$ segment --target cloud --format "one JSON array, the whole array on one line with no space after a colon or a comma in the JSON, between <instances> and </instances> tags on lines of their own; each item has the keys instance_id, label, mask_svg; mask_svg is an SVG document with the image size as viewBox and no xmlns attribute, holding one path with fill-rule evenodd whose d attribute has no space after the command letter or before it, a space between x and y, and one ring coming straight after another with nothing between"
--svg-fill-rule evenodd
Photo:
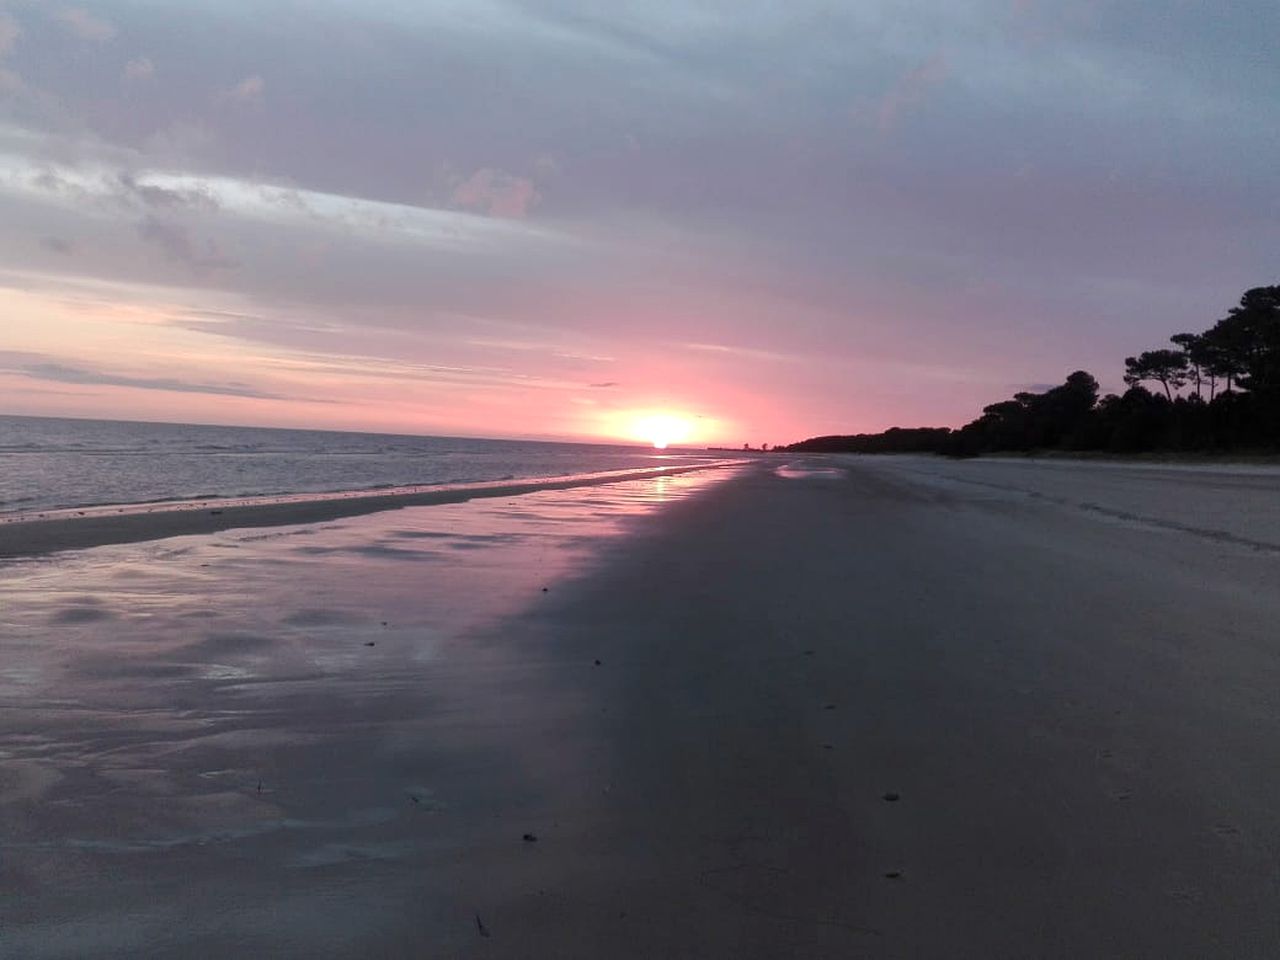
<instances>
[{"instance_id":1,"label":"cloud","mask_svg":"<svg viewBox=\"0 0 1280 960\"><path fill-rule=\"evenodd\" d=\"M53 18L67 31L82 40L90 42L106 42L112 40L117 34L117 28L110 22L95 16L83 8L70 7L59 10Z\"/></svg>"},{"instance_id":2,"label":"cloud","mask_svg":"<svg viewBox=\"0 0 1280 960\"><path fill-rule=\"evenodd\" d=\"M155 76L155 68L153 63L148 57L138 57L127 62L123 70L123 78L128 81L135 82L149 81Z\"/></svg>"},{"instance_id":3,"label":"cloud","mask_svg":"<svg viewBox=\"0 0 1280 960\"><path fill-rule=\"evenodd\" d=\"M0 11L0 57L7 55L12 49L21 32L17 22L10 16Z\"/></svg>"},{"instance_id":4,"label":"cloud","mask_svg":"<svg viewBox=\"0 0 1280 960\"><path fill-rule=\"evenodd\" d=\"M218 99L222 102L249 104L261 104L265 89L265 82L261 76L256 74L247 77L220 93Z\"/></svg>"},{"instance_id":5,"label":"cloud","mask_svg":"<svg viewBox=\"0 0 1280 960\"><path fill-rule=\"evenodd\" d=\"M541 198L532 181L526 178L518 177L493 168L482 168L454 188L451 199L454 204L465 209L478 210L491 216L522 220Z\"/></svg>"},{"instance_id":6,"label":"cloud","mask_svg":"<svg viewBox=\"0 0 1280 960\"><path fill-rule=\"evenodd\" d=\"M40 245L49 251L63 255L68 255L74 252L75 247L70 241L56 236L46 236L40 239Z\"/></svg>"},{"instance_id":7,"label":"cloud","mask_svg":"<svg viewBox=\"0 0 1280 960\"><path fill-rule=\"evenodd\" d=\"M602 389L618 387L620 384L615 381L609 381L605 382L593 383L589 384L590 388Z\"/></svg>"},{"instance_id":8,"label":"cloud","mask_svg":"<svg viewBox=\"0 0 1280 960\"><path fill-rule=\"evenodd\" d=\"M1012 0L1012 11L1014 22L1023 37L1031 41L1064 40L1072 33L1096 27L1107 0L1076 0L1070 3L1044 4L1039 0Z\"/></svg>"},{"instance_id":9,"label":"cloud","mask_svg":"<svg viewBox=\"0 0 1280 960\"><path fill-rule=\"evenodd\" d=\"M266 244L265 257L289 273L305 270L307 287L315 289L315 258L356 257L370 273L366 288L385 289L385 280L420 288L423 278L422 250L428 248L476 263L497 257L521 259L529 271L543 269L548 259L562 260L578 246L573 235L523 222L461 211L379 201L233 177L156 171L140 167L148 159L137 153L105 154L104 162L71 164L32 160L4 151L4 130L0 126L0 202L29 204L31 216L46 218L38 234L105 231L109 219L130 214L131 222L117 224L126 229L138 226L134 214L148 218L141 231L150 242L163 242L180 257L193 248L205 262L210 259L195 246L182 243L179 228L199 229L233 245ZM400 277L390 277L389 256L404 263ZM454 261L444 273L461 282ZM257 262L254 274L265 278L267 269ZM350 269L356 260L345 259L334 265ZM50 216L62 220L54 230Z\"/></svg>"},{"instance_id":10,"label":"cloud","mask_svg":"<svg viewBox=\"0 0 1280 960\"><path fill-rule=\"evenodd\" d=\"M793 354L753 348L714 343L691 343L681 344L687 349L703 353L720 354L748 359L790 363L806 362L813 359Z\"/></svg>"},{"instance_id":11,"label":"cloud","mask_svg":"<svg viewBox=\"0 0 1280 960\"><path fill-rule=\"evenodd\" d=\"M877 113L877 120L882 131L887 131L895 125L903 113L923 102L931 90L943 81L949 72L948 62L941 54L937 54L901 77L879 102Z\"/></svg>"},{"instance_id":12,"label":"cloud","mask_svg":"<svg viewBox=\"0 0 1280 960\"><path fill-rule=\"evenodd\" d=\"M1204 4L1109 3L1096 29L1075 28L1068 14L1093 0L1025 2L1020 27L1009 0L685 4L672 0L602 6L589 0L309 5L300 19L286 5L229 3L143 4L121 0L0 0L23 28L6 66L57 95L59 114L19 95L0 132L0 265L15 270L173 287L167 298L210 307L219 297L267 317L251 334L270 344L479 364L495 359L572 380L579 395L604 402L623 392L586 384L613 379L641 391L669 370L730 396L747 368L801 407L820 391L805 380L822 365L823 417L926 416L910 385L930 374L884 369L856 384L827 369L837 356L914 357L979 369L994 397L1010 379L1051 380L1043 356L1068 356L1101 374L1174 315L1180 328L1273 268L1278 228L1259 197L1273 196L1276 64L1265 43L1280 27L1276 0L1240 0L1227 15ZM54 11L82 6L119 27L112 45L80 44L51 20ZM525 322L527 334L460 324L458 314ZM567 344L617 361L598 368L560 358ZM1027 31L1063 21L1051 48L1019 42ZM471 331L540 344L540 351L472 342ZM131 79L126 61L155 53L155 77ZM40 244L48 236L76 241L73 258ZM1012 344L1008 356L983 360L993 342ZM286 308L307 319L307 327L275 320ZM860 123L846 121L851 98L861 103ZM216 368L183 376L219 381ZM67 182L32 175L47 166ZM335 102L350 123L333 124Z\"/></svg>"},{"instance_id":13,"label":"cloud","mask_svg":"<svg viewBox=\"0 0 1280 960\"><path fill-rule=\"evenodd\" d=\"M168 378L136 377L65 364L46 356L18 351L0 351L0 371L17 374L39 380L58 383L91 386L111 386L160 391L275 400L290 398L264 391L240 382L208 382L190 381Z\"/></svg>"},{"instance_id":14,"label":"cloud","mask_svg":"<svg viewBox=\"0 0 1280 960\"><path fill-rule=\"evenodd\" d=\"M199 245L185 226L149 215L138 224L137 231L141 239L156 246L173 259L189 266L194 271L201 274L221 270L233 270L239 266L238 262L224 255L216 243L210 239Z\"/></svg>"},{"instance_id":15,"label":"cloud","mask_svg":"<svg viewBox=\"0 0 1280 960\"><path fill-rule=\"evenodd\" d=\"M539 176L546 177L554 176L560 172L560 165L556 158L550 154L544 153L536 158L534 162L534 167L535 171Z\"/></svg>"},{"instance_id":16,"label":"cloud","mask_svg":"<svg viewBox=\"0 0 1280 960\"><path fill-rule=\"evenodd\" d=\"M155 183L141 181L133 174L126 171L119 174L117 178L123 199L150 209L170 210L175 209L189 209L215 213L219 208L218 202L209 189L198 186L186 188L161 186Z\"/></svg>"},{"instance_id":17,"label":"cloud","mask_svg":"<svg viewBox=\"0 0 1280 960\"><path fill-rule=\"evenodd\" d=\"M16 21L8 15L0 11L0 60L6 57L12 50L17 40L21 35L21 30ZM0 95L13 95L22 93L25 89L25 85L21 77L16 71L0 66Z\"/></svg>"},{"instance_id":18,"label":"cloud","mask_svg":"<svg viewBox=\"0 0 1280 960\"><path fill-rule=\"evenodd\" d=\"M143 145L144 152L151 156L171 161L184 161L206 152L216 139L214 132L204 123L178 120L156 131L147 138Z\"/></svg>"}]
</instances>

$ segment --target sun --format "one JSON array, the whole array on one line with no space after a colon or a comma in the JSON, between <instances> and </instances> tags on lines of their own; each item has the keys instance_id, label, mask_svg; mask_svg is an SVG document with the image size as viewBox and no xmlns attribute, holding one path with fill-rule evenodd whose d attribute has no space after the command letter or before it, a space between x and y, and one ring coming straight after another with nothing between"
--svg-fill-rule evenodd
<instances>
[{"instance_id":1,"label":"sun","mask_svg":"<svg viewBox=\"0 0 1280 960\"><path fill-rule=\"evenodd\" d=\"M673 443L680 443L688 439L692 431L692 424L688 419L675 414L653 414L638 418L634 423L630 432L635 438L652 444L655 449L665 449Z\"/></svg>"}]
</instances>

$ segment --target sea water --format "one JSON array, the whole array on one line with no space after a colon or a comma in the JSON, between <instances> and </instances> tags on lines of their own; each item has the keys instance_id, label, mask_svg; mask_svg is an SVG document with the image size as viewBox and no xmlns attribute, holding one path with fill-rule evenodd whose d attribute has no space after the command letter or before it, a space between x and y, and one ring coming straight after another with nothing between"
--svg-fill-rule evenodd
<instances>
[{"instance_id":1,"label":"sea water","mask_svg":"<svg viewBox=\"0 0 1280 960\"><path fill-rule=\"evenodd\" d=\"M0 416L0 514L110 504L129 504L222 497L271 496L563 476L662 466L678 466L716 458L700 451L660 451L644 447L263 428Z\"/></svg>"}]
</instances>

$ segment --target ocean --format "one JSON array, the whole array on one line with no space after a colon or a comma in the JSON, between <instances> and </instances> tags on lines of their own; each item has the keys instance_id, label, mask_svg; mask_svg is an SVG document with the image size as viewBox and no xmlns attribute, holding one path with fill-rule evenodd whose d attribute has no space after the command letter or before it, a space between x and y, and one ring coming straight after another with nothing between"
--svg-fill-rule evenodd
<instances>
[{"instance_id":1,"label":"ocean","mask_svg":"<svg viewBox=\"0 0 1280 960\"><path fill-rule=\"evenodd\" d=\"M646 447L223 426L0 416L0 513L18 513L76 507L386 489L400 486L490 482L691 464L716 459L715 454L698 451L660 451Z\"/></svg>"}]
</instances>

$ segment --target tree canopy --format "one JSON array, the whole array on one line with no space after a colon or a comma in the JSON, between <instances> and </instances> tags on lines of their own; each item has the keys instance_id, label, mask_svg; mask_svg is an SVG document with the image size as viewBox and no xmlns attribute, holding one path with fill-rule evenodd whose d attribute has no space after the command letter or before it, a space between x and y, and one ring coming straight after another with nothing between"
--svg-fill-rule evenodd
<instances>
[{"instance_id":1,"label":"tree canopy","mask_svg":"<svg viewBox=\"0 0 1280 960\"><path fill-rule=\"evenodd\" d=\"M1124 359L1125 394L1099 397L1099 383L1086 371L1073 371L1062 384L1042 393L1022 392L984 408L980 417L960 428L894 428L879 434L817 437L780 449L812 451L889 452L931 452L960 455L1007 451L1064 450L1144 451L1151 450L1215 451L1280 449L1280 285L1247 290L1234 307L1202 333L1177 333L1169 339L1177 349L1158 347Z\"/></svg>"}]
</instances>

